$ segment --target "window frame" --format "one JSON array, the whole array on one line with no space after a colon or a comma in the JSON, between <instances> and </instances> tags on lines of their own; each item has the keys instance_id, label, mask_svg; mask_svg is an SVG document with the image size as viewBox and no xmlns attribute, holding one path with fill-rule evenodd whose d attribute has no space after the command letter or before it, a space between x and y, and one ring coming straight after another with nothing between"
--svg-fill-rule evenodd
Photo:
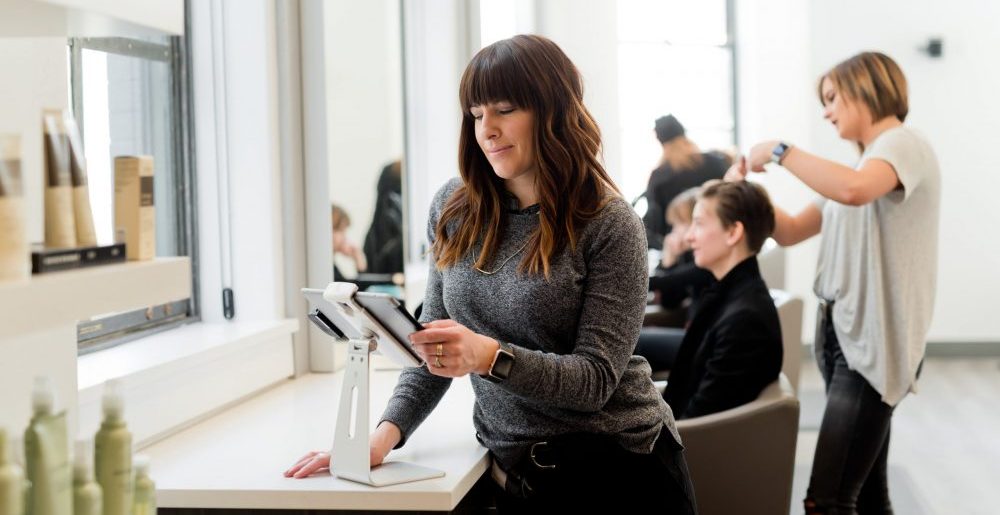
<instances>
[{"instance_id":1,"label":"window frame","mask_svg":"<svg viewBox=\"0 0 1000 515\"><path fill-rule=\"evenodd\" d=\"M741 143L740 130L741 125L739 95L737 33L736 0L724 0L726 41L718 44L702 43L693 43L681 45L690 47L705 48L714 48L727 52L730 64L729 69L730 96L732 126L728 130L732 136L732 144L735 148L739 148ZM672 45L665 37L661 42L642 41L626 38L619 34L617 40L619 53L625 45L649 45L654 44L671 46ZM646 192L642 191L633 200L633 204L639 202ZM622 162L622 169L625 169L624 164L625 160L623 147ZM619 117L622 113L619 106Z\"/></svg>"},{"instance_id":2,"label":"window frame","mask_svg":"<svg viewBox=\"0 0 1000 515\"><path fill-rule=\"evenodd\" d=\"M193 113L190 48L185 36L169 36L166 44L121 37L103 38L69 38L67 42L69 55L71 106L83 138L85 110L83 102L82 65L82 53L84 49L153 61L166 62L170 68L171 119L175 121L172 128L174 145L173 158L176 167L172 175L175 192L175 217L173 221L178 253L190 257L192 272L192 293L190 298L161 305L145 307L96 319L79 322L77 326L78 356L116 346L145 336L191 323L200 321L198 224ZM186 33L190 35L190 18L185 21Z\"/></svg>"}]
</instances>

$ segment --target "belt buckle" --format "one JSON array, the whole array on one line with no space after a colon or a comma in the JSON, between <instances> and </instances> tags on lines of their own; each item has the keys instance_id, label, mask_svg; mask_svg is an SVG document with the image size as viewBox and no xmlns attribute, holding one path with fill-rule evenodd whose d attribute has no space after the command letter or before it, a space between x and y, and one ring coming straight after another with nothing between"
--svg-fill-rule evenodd
<instances>
[{"instance_id":1,"label":"belt buckle","mask_svg":"<svg viewBox=\"0 0 1000 515\"><path fill-rule=\"evenodd\" d=\"M549 446L549 442L545 441L535 443L531 446L529 455L532 462L537 468L542 469L552 469L556 468L556 464L552 464L548 465L540 463L538 460L538 456L535 451L541 447L545 447Z\"/></svg>"}]
</instances>

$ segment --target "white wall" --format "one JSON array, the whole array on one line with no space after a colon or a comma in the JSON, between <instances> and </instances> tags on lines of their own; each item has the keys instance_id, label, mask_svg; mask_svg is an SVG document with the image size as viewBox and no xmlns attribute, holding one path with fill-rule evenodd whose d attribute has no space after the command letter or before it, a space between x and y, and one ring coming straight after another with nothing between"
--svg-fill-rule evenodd
<instances>
[{"instance_id":1,"label":"white wall","mask_svg":"<svg viewBox=\"0 0 1000 515\"><path fill-rule=\"evenodd\" d=\"M472 54L472 34L479 34L470 24L468 6L466 0L406 0L404 4L405 63L406 155L404 184L408 233L407 237L407 289L411 288L411 275L420 283L419 275L426 272L427 266L422 256L427 241L426 230L429 208L433 196L448 179L459 176L457 157L461 117L458 99L458 87L461 75ZM423 297L421 291L414 297Z\"/></svg>"},{"instance_id":2,"label":"white wall","mask_svg":"<svg viewBox=\"0 0 1000 515\"><path fill-rule=\"evenodd\" d=\"M809 4L795 0L738 0L735 4L738 113L737 137L743 152L748 151L751 145L761 140L781 138L806 148L812 148L811 132L812 120L821 113L815 98L809 35L810 31ZM810 343L813 339L816 300L812 292L819 239L814 238L797 246L786 249L786 289L806 301L802 339ZM776 205L793 213L805 207L816 194L784 170L750 177L766 185Z\"/></svg>"},{"instance_id":3,"label":"white wall","mask_svg":"<svg viewBox=\"0 0 1000 515\"><path fill-rule=\"evenodd\" d=\"M0 132L21 135L22 177L25 205L26 234L30 242L44 241L43 176L43 145L41 115L44 108L65 109L68 105L68 72L66 64L66 38L0 38L0 66L4 79L0 81ZM39 327L37 332L0 339L0 412L0 423L16 433L25 427L30 415L30 395L33 377L46 374L52 378L56 394L56 409L70 409L70 427L75 428L76 374L76 328L60 324L52 327Z\"/></svg>"},{"instance_id":4,"label":"white wall","mask_svg":"<svg viewBox=\"0 0 1000 515\"><path fill-rule=\"evenodd\" d=\"M618 70L617 1L613 0L543 0L536 2L537 13L536 20L537 32L551 39L557 43L578 68L584 80L584 102L597 121L602 133L604 162L609 173L616 183L622 184L623 173L621 169L618 88Z\"/></svg>"},{"instance_id":5,"label":"white wall","mask_svg":"<svg viewBox=\"0 0 1000 515\"><path fill-rule=\"evenodd\" d=\"M49 38L0 38L0 68L3 72L4 80L0 80L0 125L0 132L21 135L22 177L26 208L25 217L27 224L26 231L29 242L42 242L44 238L44 213L43 202L44 182L43 167L42 110L48 108L66 109L69 105L68 94L67 40L63 37Z\"/></svg>"},{"instance_id":6,"label":"white wall","mask_svg":"<svg viewBox=\"0 0 1000 515\"><path fill-rule=\"evenodd\" d=\"M379 0L360 2L352 0L336 0L324 2L326 86L327 93L329 181L330 199L346 210L352 221L348 234L355 244L362 245L370 225L375 205L377 183L382 167L393 160L402 158L404 140L403 133L402 81L399 4L398 0ZM353 273L353 263L338 258L338 265L346 273Z\"/></svg>"}]
</instances>

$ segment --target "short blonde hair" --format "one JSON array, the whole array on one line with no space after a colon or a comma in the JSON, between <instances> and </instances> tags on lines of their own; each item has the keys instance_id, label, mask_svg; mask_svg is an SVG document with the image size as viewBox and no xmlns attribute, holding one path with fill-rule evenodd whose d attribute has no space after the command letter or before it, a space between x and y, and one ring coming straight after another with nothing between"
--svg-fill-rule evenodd
<instances>
[{"instance_id":1,"label":"short blonde hair","mask_svg":"<svg viewBox=\"0 0 1000 515\"><path fill-rule=\"evenodd\" d=\"M350 218L346 211L340 206L335 204L331 204L331 210L332 226L334 231L346 230L351 223Z\"/></svg>"},{"instance_id":2,"label":"short blonde hair","mask_svg":"<svg viewBox=\"0 0 1000 515\"><path fill-rule=\"evenodd\" d=\"M897 63L886 55L878 52L863 52L843 61L821 76L818 83L818 92L821 104L825 105L826 101L823 97L822 86L824 80L829 79L841 94L852 101L859 102L867 107L876 122L891 116L897 117L900 121L904 121L908 113L908 91L906 78Z\"/></svg>"},{"instance_id":3,"label":"short blonde hair","mask_svg":"<svg viewBox=\"0 0 1000 515\"><path fill-rule=\"evenodd\" d=\"M693 217L693 212L701 187L693 187L678 194L669 204L664 215L670 225L685 224L690 224Z\"/></svg>"}]
</instances>

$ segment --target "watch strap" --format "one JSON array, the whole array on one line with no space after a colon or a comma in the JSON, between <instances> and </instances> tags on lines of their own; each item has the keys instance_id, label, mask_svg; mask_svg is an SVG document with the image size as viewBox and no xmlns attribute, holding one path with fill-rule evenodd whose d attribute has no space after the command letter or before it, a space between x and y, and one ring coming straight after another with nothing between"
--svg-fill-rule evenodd
<instances>
[{"instance_id":1,"label":"watch strap","mask_svg":"<svg viewBox=\"0 0 1000 515\"><path fill-rule=\"evenodd\" d=\"M492 382L498 383L505 381L508 377L514 363L513 347L508 343L497 340L499 347L495 353L488 373L482 377Z\"/></svg>"}]
</instances>

